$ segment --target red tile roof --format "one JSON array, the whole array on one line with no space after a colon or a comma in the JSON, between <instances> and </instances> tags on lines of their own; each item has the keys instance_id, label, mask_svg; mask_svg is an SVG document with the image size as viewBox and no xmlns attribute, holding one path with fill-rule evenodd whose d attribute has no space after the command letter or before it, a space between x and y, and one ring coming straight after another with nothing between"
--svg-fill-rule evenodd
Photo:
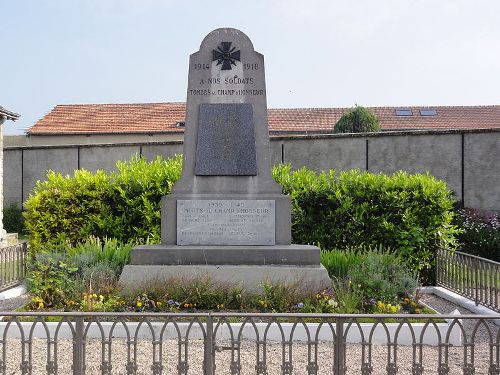
<instances>
[{"instance_id":1,"label":"red tile roof","mask_svg":"<svg viewBox=\"0 0 500 375\"><path fill-rule=\"evenodd\" d=\"M142 104L96 104L58 105L50 112L31 127L26 133L32 135L55 134L141 133L159 133L184 131L176 125L184 120L186 107L185 103L144 103ZM431 107L437 111L437 116L421 116L419 110L426 107L411 107L413 116L396 116L395 109L403 107L369 107L379 119L382 130L447 129L465 129L500 128L500 104L491 106L439 106ZM339 118L351 108L298 108L294 109L268 109L269 128L271 132L326 132L330 131Z\"/></svg>"}]
</instances>

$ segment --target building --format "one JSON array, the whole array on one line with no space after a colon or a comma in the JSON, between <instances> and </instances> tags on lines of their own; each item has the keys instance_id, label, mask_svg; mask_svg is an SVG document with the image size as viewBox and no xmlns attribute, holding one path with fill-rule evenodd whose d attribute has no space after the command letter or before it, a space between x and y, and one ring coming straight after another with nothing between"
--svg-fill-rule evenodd
<instances>
[{"instance_id":1,"label":"building","mask_svg":"<svg viewBox=\"0 0 500 375\"><path fill-rule=\"evenodd\" d=\"M12 112L0 106L0 246L4 246L7 245L7 234L3 226L3 172L3 125L6 120L10 120L15 121L21 116L19 114Z\"/></svg>"},{"instance_id":2,"label":"building","mask_svg":"<svg viewBox=\"0 0 500 375\"><path fill-rule=\"evenodd\" d=\"M185 103L139 103L137 104L93 104L57 105L45 116L34 124L27 132L26 145L86 144L182 140L184 131ZM483 129L500 128L500 104L490 106L446 106L424 107L368 107L379 118L382 131L434 130L465 129ZM269 128L271 136L282 135L322 134L331 133L334 125L349 108L298 108L294 109L268 109Z\"/></svg>"}]
</instances>

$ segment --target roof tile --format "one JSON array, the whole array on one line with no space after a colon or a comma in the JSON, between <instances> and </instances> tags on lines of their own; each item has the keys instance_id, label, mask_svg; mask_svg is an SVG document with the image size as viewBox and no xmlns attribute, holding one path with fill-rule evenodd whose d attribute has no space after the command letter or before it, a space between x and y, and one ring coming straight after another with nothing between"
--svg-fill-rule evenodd
<instances>
[{"instance_id":1,"label":"roof tile","mask_svg":"<svg viewBox=\"0 0 500 375\"><path fill-rule=\"evenodd\" d=\"M26 132L31 135L52 134L77 134L120 133L159 133L184 131L177 126L177 122L185 121L186 103L170 103L110 104L93 104L57 105L48 114L38 121ZM438 116L421 116L419 110L426 107L412 106L413 116L396 116L395 109L401 107L369 107L379 119L382 130L467 129L492 128L500 128L500 104L490 106L435 106ZM330 131L338 119L351 108L296 108L292 109L268 109L269 130L273 132L326 132Z\"/></svg>"}]
</instances>

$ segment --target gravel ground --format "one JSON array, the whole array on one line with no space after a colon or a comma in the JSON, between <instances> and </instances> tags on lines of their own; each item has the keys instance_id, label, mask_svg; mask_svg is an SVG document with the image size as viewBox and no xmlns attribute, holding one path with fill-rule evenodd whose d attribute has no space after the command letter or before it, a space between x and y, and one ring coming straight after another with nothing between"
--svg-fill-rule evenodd
<instances>
[{"instance_id":1,"label":"gravel ground","mask_svg":"<svg viewBox=\"0 0 500 375\"><path fill-rule=\"evenodd\" d=\"M24 306L27 302L28 304L29 298L27 294L21 296L13 298L8 299L0 300L0 311L12 311L18 308Z\"/></svg>"},{"instance_id":2,"label":"gravel ground","mask_svg":"<svg viewBox=\"0 0 500 375\"><path fill-rule=\"evenodd\" d=\"M487 328L481 326L477 334L474 352L475 374L488 374L489 360L489 337ZM111 361L113 365L110 374L117 375L127 374L126 366L128 355L134 356L134 350L128 350L126 340L113 338L111 352ZM282 374L283 355L288 361L289 347L276 343L267 344L266 354L267 374L272 375ZM71 374L72 354L72 343L68 340L58 340L56 347L50 345L52 359L56 348L59 374ZM47 374L47 341L42 339L34 339L32 350L32 374ZM138 366L137 375L153 374L151 369L153 348L151 343L141 339L137 345L136 357ZM22 357L21 342L17 340L8 340L6 347L6 374L22 374L19 365ZM102 343L97 340L91 340L86 345L87 375L101 374L100 366L102 359ZM179 349L177 341L169 340L162 343L164 356L162 360L164 374L177 374L177 364ZM332 343L323 342L318 345L317 354L318 374L332 374L334 352ZM241 374L256 374L256 343L246 341L241 344ZM203 342L199 340L190 340L188 347L189 374L202 374ZM293 374L307 374L308 352L308 345L294 343L292 355ZM387 374L388 346L373 346L371 354L373 370L372 374ZM347 374L361 374L362 345L348 345L346 357ZM437 374L439 348L424 346L422 350L422 362L425 374ZM400 346L397 349L398 374L412 374L413 348ZM463 374L464 347L449 347L448 357L449 374ZM424 295L421 300L442 313L449 313L457 308L463 315L472 313L433 295ZM231 374L231 351L224 350L216 353L216 374ZM464 321L463 325L466 337L470 338L472 332L477 321ZM489 324L489 329L496 333L500 327ZM0 301L0 309L4 309L6 301ZM228 346L229 342L216 342L221 346ZM25 346L27 356L29 347ZM310 354L314 356L313 346ZM417 349L416 354L417 360L419 353ZM364 358L368 358L368 350Z\"/></svg>"},{"instance_id":3,"label":"gravel ground","mask_svg":"<svg viewBox=\"0 0 500 375\"><path fill-rule=\"evenodd\" d=\"M113 364L111 375L126 375L127 346L124 340L113 340L111 359ZM93 340L87 344L86 351L87 368L85 373L91 375L100 374L101 354L101 345L100 341ZM46 374L46 360L47 345L45 340L35 339L33 345L32 374ZM137 375L151 374L152 344L147 342L140 342L137 346ZM241 374L255 374L256 356L255 343L243 342L241 349ZM281 344L269 344L267 348L267 374L272 375L282 374L281 368L283 351ZM176 341L170 340L163 343L164 358L162 362L164 366L164 374L172 374L177 373L177 361L178 349ZM189 374L202 374L203 344L200 340L189 342ZM318 347L318 374L332 374L333 356L333 346L329 343L321 343ZM72 354L71 343L67 340L58 342L58 374L71 374ZM292 363L293 367L293 374L308 374L306 367L308 362L307 345L293 345ZM20 342L10 342L7 346L7 368L6 374L21 374L19 367L21 359ZM347 345L347 374L361 374L360 364L362 356L361 346L356 345ZM387 348L383 346L375 346L372 351L372 358L373 374L387 374L386 366L387 360ZM400 347L397 351L398 374L412 374L412 347ZM423 347L423 358L424 374L438 374L437 369L438 348ZM463 360L463 348L449 348L449 374L463 374L462 366ZM475 374L488 374L487 345L482 344L476 348L475 369ZM216 354L216 374L227 375L231 374L230 368L231 358L230 352L224 351Z\"/></svg>"}]
</instances>

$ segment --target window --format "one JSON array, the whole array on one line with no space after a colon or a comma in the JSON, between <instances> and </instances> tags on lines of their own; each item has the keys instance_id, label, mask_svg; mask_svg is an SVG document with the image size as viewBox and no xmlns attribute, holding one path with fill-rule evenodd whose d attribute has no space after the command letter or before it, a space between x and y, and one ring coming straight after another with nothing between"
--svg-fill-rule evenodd
<instances>
[{"instance_id":1,"label":"window","mask_svg":"<svg viewBox=\"0 0 500 375\"><path fill-rule=\"evenodd\" d=\"M412 116L413 114L412 109L410 108L398 108L394 110L396 111L395 112L396 116Z\"/></svg>"},{"instance_id":2,"label":"window","mask_svg":"<svg viewBox=\"0 0 500 375\"><path fill-rule=\"evenodd\" d=\"M430 108L423 108L419 110L421 116L437 116L437 112L436 109Z\"/></svg>"}]
</instances>

